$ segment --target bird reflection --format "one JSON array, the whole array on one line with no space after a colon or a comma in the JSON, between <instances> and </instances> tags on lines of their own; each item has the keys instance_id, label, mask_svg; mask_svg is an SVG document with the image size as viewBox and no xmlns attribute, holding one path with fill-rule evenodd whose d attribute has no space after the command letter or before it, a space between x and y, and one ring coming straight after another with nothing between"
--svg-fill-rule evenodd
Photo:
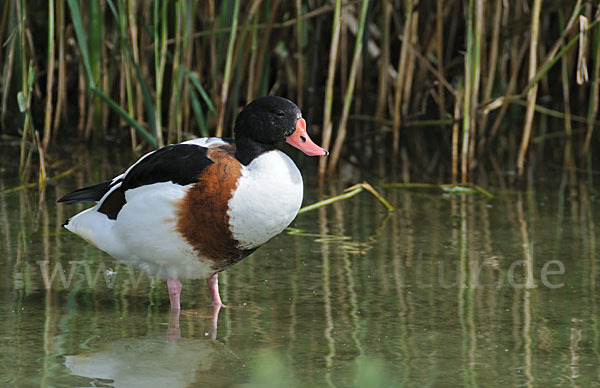
<instances>
[{"instance_id":1,"label":"bird reflection","mask_svg":"<svg viewBox=\"0 0 600 388\"><path fill-rule=\"evenodd\" d=\"M179 323L180 311L172 311L170 315L166 335L131 338L122 338L104 345L92 352L66 356L64 363L72 375L91 379L90 386L124 387L130 388L156 386L173 388L193 386L230 386L244 380L245 367L243 362L220 342L215 340L217 332L217 323L219 308L213 308L210 329L204 333L207 338L182 338ZM181 314L190 314L185 311Z\"/></svg>"},{"instance_id":2,"label":"bird reflection","mask_svg":"<svg viewBox=\"0 0 600 388\"><path fill-rule=\"evenodd\" d=\"M166 337L167 340L175 340L181 338L179 320L181 314L185 315L189 315L200 316L196 310L185 310L181 313L180 310L171 310L169 319L167 332ZM209 329L205 334L205 336L212 340L216 340L218 323L219 312L223 305L213 305L211 315L209 316L211 324Z\"/></svg>"}]
</instances>

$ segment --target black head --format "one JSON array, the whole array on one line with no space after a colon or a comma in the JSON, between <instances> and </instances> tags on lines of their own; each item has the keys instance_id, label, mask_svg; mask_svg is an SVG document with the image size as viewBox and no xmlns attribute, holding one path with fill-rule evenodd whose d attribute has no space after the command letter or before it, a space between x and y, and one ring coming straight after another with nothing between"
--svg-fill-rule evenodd
<instances>
[{"instance_id":1,"label":"black head","mask_svg":"<svg viewBox=\"0 0 600 388\"><path fill-rule=\"evenodd\" d=\"M281 97L275 96L267 96L256 99L245 107L237 117L234 129L235 137L240 138L246 137L263 144L269 144L273 145L279 142L284 141L287 136L294 132L297 120L302 117L300 108L291 101Z\"/></svg>"},{"instance_id":2,"label":"black head","mask_svg":"<svg viewBox=\"0 0 600 388\"><path fill-rule=\"evenodd\" d=\"M241 111L236 120L234 131L236 142L236 158L245 165L249 164L253 159L265 152L275 149L275 145L280 142L285 141L309 155L328 155L327 151L313 143L306 131L306 123L303 118L299 107L292 102L284 98L275 96L268 96L259 98L250 103Z\"/></svg>"}]
</instances>

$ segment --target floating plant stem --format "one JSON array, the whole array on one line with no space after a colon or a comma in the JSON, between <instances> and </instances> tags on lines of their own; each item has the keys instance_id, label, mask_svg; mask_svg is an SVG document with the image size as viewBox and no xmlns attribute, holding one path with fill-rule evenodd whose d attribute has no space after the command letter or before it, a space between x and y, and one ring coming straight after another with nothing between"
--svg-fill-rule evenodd
<instances>
[{"instance_id":1,"label":"floating plant stem","mask_svg":"<svg viewBox=\"0 0 600 388\"><path fill-rule=\"evenodd\" d=\"M393 206L380 195L370 184L364 182L352 186L346 189L344 194L341 194L315 203L304 207L299 210L298 215L336 202L346 199L350 198L361 192L365 190L372 194L376 198L390 211L395 210Z\"/></svg>"},{"instance_id":2,"label":"floating plant stem","mask_svg":"<svg viewBox=\"0 0 600 388\"><path fill-rule=\"evenodd\" d=\"M465 194L480 193L489 199L493 199L494 195L478 185L466 183L467 184L443 184L421 183L388 183L381 186L385 188L398 189L429 189L440 190L447 193L456 194Z\"/></svg>"},{"instance_id":3,"label":"floating plant stem","mask_svg":"<svg viewBox=\"0 0 600 388\"><path fill-rule=\"evenodd\" d=\"M0 192L0 194L5 194L12 193L28 189L34 188L39 185L39 182L31 182L31 183L20 185L16 187L6 189ZM79 166L75 166L70 169L56 175L47 179L47 181L53 182L60 179L64 178L73 174L75 170L79 168Z\"/></svg>"}]
</instances>

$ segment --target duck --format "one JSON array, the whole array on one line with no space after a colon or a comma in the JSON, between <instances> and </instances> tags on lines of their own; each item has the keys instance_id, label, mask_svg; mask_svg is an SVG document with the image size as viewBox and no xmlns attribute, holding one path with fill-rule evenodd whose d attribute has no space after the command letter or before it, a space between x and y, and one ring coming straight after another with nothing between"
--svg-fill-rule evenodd
<instances>
[{"instance_id":1,"label":"duck","mask_svg":"<svg viewBox=\"0 0 600 388\"><path fill-rule=\"evenodd\" d=\"M285 142L309 156L327 156L328 152L310 139L300 108L290 100L277 96L267 96L256 99L244 107L236 118L233 130L234 139L211 137L195 139L169 145L145 154L121 174L110 180L76 190L60 198L58 202L68 204L84 202L96 202L93 206L69 218L62 226L122 263L141 269L151 278L166 280L171 311L180 311L181 279L206 279L212 306L223 306L218 287L218 274L251 254L272 238L282 232L296 217L303 199L303 182L301 173L290 157L278 148L279 143Z\"/></svg>"}]
</instances>

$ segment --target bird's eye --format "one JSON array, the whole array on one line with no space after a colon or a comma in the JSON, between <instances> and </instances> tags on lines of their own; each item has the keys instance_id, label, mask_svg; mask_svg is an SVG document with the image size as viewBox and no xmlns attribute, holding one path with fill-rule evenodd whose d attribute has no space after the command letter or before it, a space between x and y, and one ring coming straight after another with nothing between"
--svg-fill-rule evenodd
<instances>
[{"instance_id":1,"label":"bird's eye","mask_svg":"<svg viewBox=\"0 0 600 388\"><path fill-rule=\"evenodd\" d=\"M282 118L286 115L285 114L282 110L279 110L275 112L277 116L277 117Z\"/></svg>"}]
</instances>

